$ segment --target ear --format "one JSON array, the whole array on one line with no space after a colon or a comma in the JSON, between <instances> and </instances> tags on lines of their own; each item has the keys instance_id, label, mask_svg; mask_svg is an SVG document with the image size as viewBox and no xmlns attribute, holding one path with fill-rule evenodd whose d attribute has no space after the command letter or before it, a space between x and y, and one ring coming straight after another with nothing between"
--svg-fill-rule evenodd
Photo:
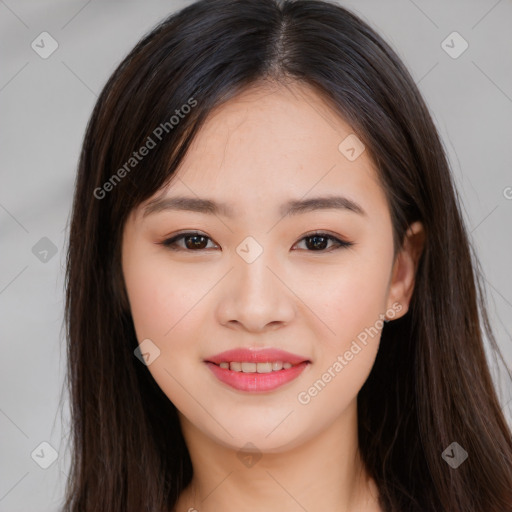
<instances>
[{"instance_id":1,"label":"ear","mask_svg":"<svg viewBox=\"0 0 512 512\"><path fill-rule=\"evenodd\" d=\"M394 317L394 319L398 318L406 314L409 308L410 301L414 288L415 278L419 260L424 248L425 238L425 232L422 223L418 221L410 225L405 235L402 248L396 256L389 287L387 308L391 309L393 304L398 303L402 306Z\"/></svg>"}]
</instances>

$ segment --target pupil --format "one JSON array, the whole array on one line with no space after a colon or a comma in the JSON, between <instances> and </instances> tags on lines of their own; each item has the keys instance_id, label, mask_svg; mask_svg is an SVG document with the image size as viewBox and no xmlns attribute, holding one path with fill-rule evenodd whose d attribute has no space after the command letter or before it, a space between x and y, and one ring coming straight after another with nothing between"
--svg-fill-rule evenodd
<instances>
[{"instance_id":1,"label":"pupil","mask_svg":"<svg viewBox=\"0 0 512 512\"><path fill-rule=\"evenodd\" d=\"M312 236L307 238L310 240L314 240L313 244L307 244L309 249L311 246L315 248L325 249L326 237L318 236ZM320 240L322 242L317 242Z\"/></svg>"},{"instance_id":2,"label":"pupil","mask_svg":"<svg viewBox=\"0 0 512 512\"><path fill-rule=\"evenodd\" d=\"M186 237L186 244L187 248L192 249L202 249L204 244L205 237L201 235L191 235ZM193 243L189 244L188 241L192 240L190 239L202 239L203 243L199 242L200 243Z\"/></svg>"}]
</instances>

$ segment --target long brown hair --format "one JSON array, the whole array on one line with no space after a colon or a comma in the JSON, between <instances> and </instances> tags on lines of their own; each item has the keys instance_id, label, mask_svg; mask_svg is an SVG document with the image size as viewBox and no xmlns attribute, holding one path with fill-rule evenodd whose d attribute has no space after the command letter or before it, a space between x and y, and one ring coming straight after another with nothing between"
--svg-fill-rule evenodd
<instances>
[{"instance_id":1,"label":"long brown hair","mask_svg":"<svg viewBox=\"0 0 512 512\"><path fill-rule=\"evenodd\" d=\"M79 164L71 221L66 278L66 323L68 343L68 383L71 400L72 464L63 511L74 512L134 512L171 510L192 476L192 467L174 406L134 354L138 345L123 281L120 252L123 227L130 211L168 183L209 111L262 79L281 83L292 80L314 87L351 126L375 162L390 205L395 246L399 247L409 224L419 219L427 232L409 311L401 318L385 324L375 364L358 397L360 451L369 472L378 485L382 509L388 512L504 512L512 510L512 436L501 410L484 352L483 335L499 354L487 315L478 261L470 245L443 146L427 108L413 79L391 47L363 21L335 3L316 0L201 0L166 18L141 40L117 68L102 90L87 127ZM469 456L458 468L451 467L441 454L456 442ZM154 145L144 158L130 161L134 153L151 139Z\"/></svg>"}]
</instances>

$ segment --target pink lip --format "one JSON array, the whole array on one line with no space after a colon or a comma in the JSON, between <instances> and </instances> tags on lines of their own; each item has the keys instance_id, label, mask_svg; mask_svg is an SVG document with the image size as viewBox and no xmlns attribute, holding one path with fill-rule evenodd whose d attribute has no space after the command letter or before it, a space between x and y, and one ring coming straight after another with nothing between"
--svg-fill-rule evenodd
<instances>
[{"instance_id":1,"label":"pink lip","mask_svg":"<svg viewBox=\"0 0 512 512\"><path fill-rule=\"evenodd\" d=\"M237 390L249 392L263 392L273 390L297 378L311 362L302 356L276 349L262 349L258 350L240 349L234 349L208 358L205 362L215 376L222 382ZM222 362L233 362L231 361L244 362L269 362L278 361L287 362L293 365L291 368L278 371L266 373L259 373L253 372L249 373L239 372L228 369L222 368L218 365Z\"/></svg>"},{"instance_id":2,"label":"pink lip","mask_svg":"<svg viewBox=\"0 0 512 512\"><path fill-rule=\"evenodd\" d=\"M305 361L288 369L267 373L247 373L234 371L222 368L211 362L205 362L216 377L222 382L237 390L249 392L261 392L273 390L285 384L298 377L300 374L310 363Z\"/></svg>"},{"instance_id":3,"label":"pink lip","mask_svg":"<svg viewBox=\"0 0 512 512\"><path fill-rule=\"evenodd\" d=\"M266 362L281 361L284 363L289 361L293 366L308 360L307 358L278 349L253 349L239 348L223 352L207 358L205 361L214 363L218 365L222 362L230 362L234 361L239 362L252 362L256 363L261 362Z\"/></svg>"}]
</instances>

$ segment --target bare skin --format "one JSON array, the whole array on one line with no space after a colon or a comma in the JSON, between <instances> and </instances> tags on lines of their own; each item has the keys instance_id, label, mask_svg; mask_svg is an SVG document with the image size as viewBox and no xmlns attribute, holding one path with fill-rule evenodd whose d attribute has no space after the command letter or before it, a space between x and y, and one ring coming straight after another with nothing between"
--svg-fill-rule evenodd
<instances>
[{"instance_id":1,"label":"bare skin","mask_svg":"<svg viewBox=\"0 0 512 512\"><path fill-rule=\"evenodd\" d=\"M310 89L297 84L250 89L219 107L201 128L171 184L133 211L126 224L123 239L123 271L138 340L150 339L161 353L147 368L177 409L195 473L174 509L178 512L197 511L380 512L377 489L360 458L357 430L357 395L369 375L377 353L384 318L391 321L407 313L424 236L421 224L412 224L399 254L394 258L390 210L367 150L351 162L337 146L354 131ZM274 390L258 394L237 390L218 380L204 362L207 357L237 347L256 348L273 347L304 356L311 362L297 378ZM143 216L144 208L154 199L181 195L230 203L234 217L188 211L162 210ZM365 213L329 208L283 216L280 208L287 200L340 195L357 203ZM310 243L314 230L354 244L337 248L334 241L325 240L325 245ZM176 251L160 243L185 231L200 231L199 237L175 241ZM241 245L253 251L259 246L263 252L250 263L236 250ZM251 442L254 458L244 458L241 449ZM315 392L311 386L320 379L325 385ZM258 245L243 245L250 236ZM347 364L334 365L340 355ZM363 343L364 332L372 332Z\"/></svg>"}]
</instances>

